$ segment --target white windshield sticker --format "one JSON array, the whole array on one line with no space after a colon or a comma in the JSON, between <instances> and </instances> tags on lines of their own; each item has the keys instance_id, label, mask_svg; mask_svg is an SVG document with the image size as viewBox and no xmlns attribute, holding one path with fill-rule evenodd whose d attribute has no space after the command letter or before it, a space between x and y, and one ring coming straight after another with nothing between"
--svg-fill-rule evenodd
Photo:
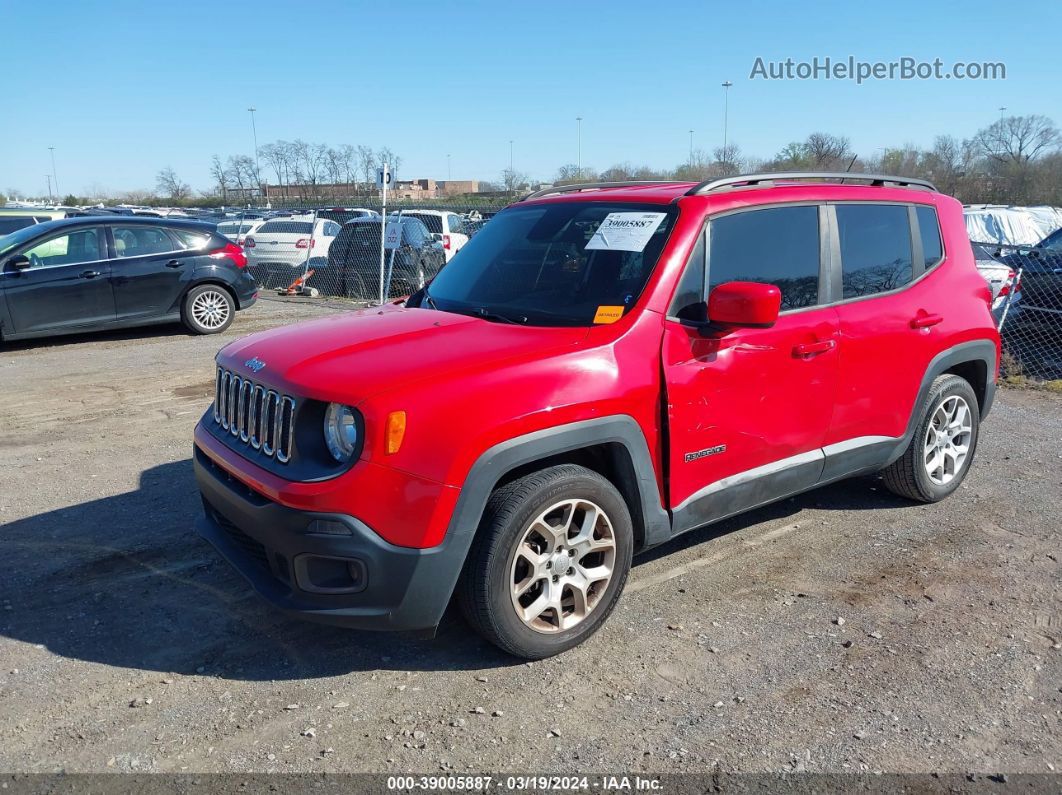
<instances>
[{"instance_id":1,"label":"white windshield sticker","mask_svg":"<svg viewBox=\"0 0 1062 795\"><path fill-rule=\"evenodd\" d=\"M646 212L611 212L604 219L585 247L588 250L600 249L639 252L643 251L648 241L665 217L666 213Z\"/></svg>"}]
</instances>

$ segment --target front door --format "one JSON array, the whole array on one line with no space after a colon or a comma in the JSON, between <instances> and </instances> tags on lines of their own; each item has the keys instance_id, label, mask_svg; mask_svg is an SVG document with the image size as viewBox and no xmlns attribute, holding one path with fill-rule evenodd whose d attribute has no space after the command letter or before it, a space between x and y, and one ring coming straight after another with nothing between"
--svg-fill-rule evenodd
<instances>
[{"instance_id":1,"label":"front door","mask_svg":"<svg viewBox=\"0 0 1062 795\"><path fill-rule=\"evenodd\" d=\"M102 325L113 323L115 316L114 300L108 279L110 264L105 258L106 251L102 227L93 226L77 228L51 237L12 254L24 254L31 262L27 269L15 270L7 266L0 276L0 282L16 334Z\"/></svg>"},{"instance_id":2,"label":"front door","mask_svg":"<svg viewBox=\"0 0 1062 795\"><path fill-rule=\"evenodd\" d=\"M826 213L814 204L742 210L712 219L687 268L707 268L706 288L687 289L694 280L684 279L686 302L704 298L713 287L728 281L752 281L776 284L782 291L781 315L771 327L711 332L686 319L683 307L674 307L665 324L662 357L666 385L669 434L669 495L676 531L683 531L811 486L819 479L824 457L821 449L831 418L838 374L839 346L838 319L834 309L821 305L827 293L822 287L823 264L821 238L826 233Z\"/></svg>"},{"instance_id":3,"label":"front door","mask_svg":"<svg viewBox=\"0 0 1062 795\"><path fill-rule=\"evenodd\" d=\"M117 319L123 321L155 318L179 310L178 302L186 281L190 279L196 252L185 249L165 228L138 224L111 226L115 257L112 262L111 281L114 291Z\"/></svg>"}]
</instances>

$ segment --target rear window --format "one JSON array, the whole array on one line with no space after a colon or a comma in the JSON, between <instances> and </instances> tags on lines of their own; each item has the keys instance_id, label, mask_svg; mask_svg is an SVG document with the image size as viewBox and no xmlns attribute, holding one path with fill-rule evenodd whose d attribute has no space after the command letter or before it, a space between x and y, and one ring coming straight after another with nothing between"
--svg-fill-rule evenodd
<instances>
[{"instance_id":1,"label":"rear window","mask_svg":"<svg viewBox=\"0 0 1062 795\"><path fill-rule=\"evenodd\" d=\"M311 222L277 221L272 221L264 224L258 229L257 234L302 234L307 235L311 234L313 226Z\"/></svg>"},{"instance_id":2,"label":"rear window","mask_svg":"<svg viewBox=\"0 0 1062 795\"><path fill-rule=\"evenodd\" d=\"M13 231L37 224L34 218L21 218L15 217L13 218L0 218L0 235L7 234Z\"/></svg>"},{"instance_id":3,"label":"rear window","mask_svg":"<svg viewBox=\"0 0 1062 795\"><path fill-rule=\"evenodd\" d=\"M413 213L403 213L403 217L410 217L418 219L423 222L430 232L436 234L443 234L442 216L424 214L424 215Z\"/></svg>"}]
</instances>

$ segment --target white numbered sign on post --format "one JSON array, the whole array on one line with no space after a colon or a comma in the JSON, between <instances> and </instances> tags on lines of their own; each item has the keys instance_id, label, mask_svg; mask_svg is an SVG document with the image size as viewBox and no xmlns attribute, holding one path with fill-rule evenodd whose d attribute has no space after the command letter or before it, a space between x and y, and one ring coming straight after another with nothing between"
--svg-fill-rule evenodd
<instances>
[{"instance_id":1,"label":"white numbered sign on post","mask_svg":"<svg viewBox=\"0 0 1062 795\"><path fill-rule=\"evenodd\" d=\"M384 164L381 168L377 169L377 175L376 184L378 188L390 187L392 182L392 178L389 166L390 165Z\"/></svg>"}]
</instances>

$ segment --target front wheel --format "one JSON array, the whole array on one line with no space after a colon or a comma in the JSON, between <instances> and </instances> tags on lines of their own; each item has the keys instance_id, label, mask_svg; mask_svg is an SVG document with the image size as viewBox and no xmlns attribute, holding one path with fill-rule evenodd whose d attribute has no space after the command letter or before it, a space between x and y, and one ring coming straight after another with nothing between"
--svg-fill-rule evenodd
<instances>
[{"instance_id":1,"label":"front wheel","mask_svg":"<svg viewBox=\"0 0 1062 795\"><path fill-rule=\"evenodd\" d=\"M598 629L612 611L627 580L633 551L633 528L627 505L615 487L597 472L575 465L559 465L529 474L497 489L489 500L459 584L458 601L468 621L482 635L508 653L527 659L540 659L554 655L580 644Z\"/></svg>"},{"instance_id":2,"label":"front wheel","mask_svg":"<svg viewBox=\"0 0 1062 795\"><path fill-rule=\"evenodd\" d=\"M235 316L235 303L230 293L225 289L216 285L209 284L192 288L185 298L182 314L182 321L195 334L214 334L222 332L230 326Z\"/></svg>"},{"instance_id":3,"label":"front wheel","mask_svg":"<svg viewBox=\"0 0 1062 795\"><path fill-rule=\"evenodd\" d=\"M979 405L973 389L965 379L955 375L941 375L934 380L923 406L922 415L911 441L901 457L882 472L885 486L895 494L922 502L935 502L943 499L957 489L968 472L974 456L979 434Z\"/></svg>"}]
</instances>

